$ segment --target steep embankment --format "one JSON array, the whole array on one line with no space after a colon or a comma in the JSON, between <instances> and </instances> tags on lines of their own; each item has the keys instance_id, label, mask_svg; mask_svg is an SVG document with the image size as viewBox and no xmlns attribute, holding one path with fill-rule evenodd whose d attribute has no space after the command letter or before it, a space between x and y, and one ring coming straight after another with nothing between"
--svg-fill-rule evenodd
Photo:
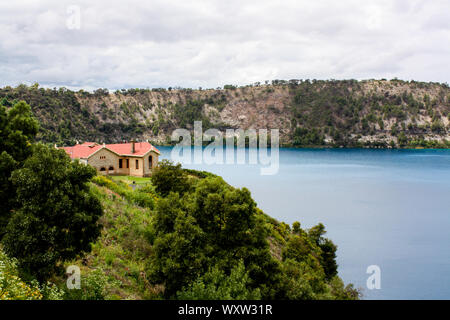
<instances>
[{"instance_id":1,"label":"steep embankment","mask_svg":"<svg viewBox=\"0 0 450 320\"><path fill-rule=\"evenodd\" d=\"M280 129L281 143L285 145L302 146L329 146L410 147L450 147L450 87L446 84L393 80L292 81L277 81L264 85L258 84L242 87L226 86L222 89L193 90L189 89L129 89L109 93L104 88L91 93L81 91L75 92L65 89L43 89L36 85L29 87L22 85L15 88L7 87L0 89L0 96L5 104L22 99L29 103L42 125L39 139L48 142L72 144L77 140L81 141L90 140L112 142L131 139L148 139L156 143L169 143L172 131L176 128L192 128L194 120L203 120L203 129L212 127L221 129L230 128Z\"/></svg>"},{"instance_id":2,"label":"steep embankment","mask_svg":"<svg viewBox=\"0 0 450 320\"><path fill-rule=\"evenodd\" d=\"M102 203L104 213L100 220L103 227L100 238L93 244L91 252L65 264L79 266L82 274L82 290L66 290L65 299L159 299L173 295L166 292L173 284L193 283L190 274L194 272L195 283L202 282L210 289L208 299L238 299L235 295L214 295L231 288L245 291L249 288L261 287L261 297L274 296L284 299L358 299L359 293L351 284L346 286L337 275L337 266L335 260L335 245L322 235L326 232L321 224L308 230L300 228L299 222L293 224L293 228L283 222L279 222L252 206L251 212L247 212L248 207L242 204L245 199L232 196L245 195L246 191L235 189L210 173L186 170L190 186L182 201L188 201L190 210L204 210L203 206L195 209L189 199L196 199L196 194L210 188L220 187L207 197L208 207L216 200L227 206L219 194L226 189L226 199L234 198L233 209L225 209L226 213L214 211L214 216L205 216L206 225L202 225L201 218L192 220L189 213L184 212L178 194L171 194L166 197L159 195L150 181L142 182L134 191L126 183L100 176L94 178L90 188ZM246 270L253 280L245 285L239 282L230 285L225 279L214 278L214 286L205 274L212 266L213 261L226 270L236 263L237 259L244 261ZM203 289L187 290L188 298L205 298ZM200 233L185 232L186 227L180 228L183 219L188 219L192 228ZM64 275L51 280L63 287L66 280ZM157 232L162 224L170 228L164 232ZM233 240L226 234L233 229ZM268 284L271 290L263 290ZM218 227L219 232L211 232ZM218 246L213 245L219 239ZM163 277L158 277L162 271Z\"/></svg>"}]
</instances>

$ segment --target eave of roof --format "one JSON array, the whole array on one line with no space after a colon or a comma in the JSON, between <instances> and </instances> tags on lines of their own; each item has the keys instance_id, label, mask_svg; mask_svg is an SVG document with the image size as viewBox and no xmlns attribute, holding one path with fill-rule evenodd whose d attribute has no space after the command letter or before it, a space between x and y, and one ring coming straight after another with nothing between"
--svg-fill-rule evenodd
<instances>
[{"instance_id":1,"label":"eave of roof","mask_svg":"<svg viewBox=\"0 0 450 320\"><path fill-rule=\"evenodd\" d=\"M85 142L85 143L71 147L62 147L58 149L64 149L69 155L72 159L88 159L94 155L101 150L106 149L111 152L118 156L123 157L144 157L152 151L159 155L160 155L160 151L148 142L143 142L135 143L136 153L133 154L123 153L119 151L124 151L129 149L131 152L132 143L101 145L95 143L89 142ZM144 150L149 149L146 151ZM93 151L90 153L88 152Z\"/></svg>"}]
</instances>

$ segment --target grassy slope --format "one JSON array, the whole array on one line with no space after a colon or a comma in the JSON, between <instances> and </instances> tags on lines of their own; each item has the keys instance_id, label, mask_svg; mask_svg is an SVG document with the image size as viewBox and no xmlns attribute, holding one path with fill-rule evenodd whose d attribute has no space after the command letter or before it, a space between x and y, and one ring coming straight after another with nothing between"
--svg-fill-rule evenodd
<instances>
[{"instance_id":1,"label":"grassy slope","mask_svg":"<svg viewBox=\"0 0 450 320\"><path fill-rule=\"evenodd\" d=\"M151 287L146 280L145 267L145 261L152 249L146 238L146 231L152 220L152 211L131 203L123 197L108 188L92 184L91 188L101 201L104 207L104 214L100 221L103 226L101 237L93 246L92 252L81 259L66 264L80 266L82 275L86 275L96 270L103 270L107 277L106 298L113 299L149 299L154 298L158 288Z\"/></svg>"},{"instance_id":2,"label":"grassy slope","mask_svg":"<svg viewBox=\"0 0 450 320\"><path fill-rule=\"evenodd\" d=\"M150 178L146 177L141 177L123 176L112 176L111 178L115 181L122 181L128 184L132 184L133 182L136 184L140 185L144 185L150 183Z\"/></svg>"}]
</instances>

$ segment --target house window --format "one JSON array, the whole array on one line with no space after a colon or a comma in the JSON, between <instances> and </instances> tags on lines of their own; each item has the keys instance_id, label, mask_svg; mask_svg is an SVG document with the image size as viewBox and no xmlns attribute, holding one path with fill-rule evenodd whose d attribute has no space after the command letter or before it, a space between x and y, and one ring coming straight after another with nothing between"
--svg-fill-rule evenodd
<instances>
[{"instance_id":1,"label":"house window","mask_svg":"<svg viewBox=\"0 0 450 320\"><path fill-rule=\"evenodd\" d=\"M139 169L139 160L136 160L136 169Z\"/></svg>"},{"instance_id":2,"label":"house window","mask_svg":"<svg viewBox=\"0 0 450 320\"><path fill-rule=\"evenodd\" d=\"M119 159L119 168L123 168L123 160L121 159Z\"/></svg>"},{"instance_id":3,"label":"house window","mask_svg":"<svg viewBox=\"0 0 450 320\"><path fill-rule=\"evenodd\" d=\"M126 159L126 168L129 168L129 159Z\"/></svg>"},{"instance_id":4,"label":"house window","mask_svg":"<svg viewBox=\"0 0 450 320\"><path fill-rule=\"evenodd\" d=\"M105 167L101 167L100 170L101 171L106 171Z\"/></svg>"},{"instance_id":5,"label":"house window","mask_svg":"<svg viewBox=\"0 0 450 320\"><path fill-rule=\"evenodd\" d=\"M149 167L151 170L152 166L152 155L150 155L149 158Z\"/></svg>"},{"instance_id":6,"label":"house window","mask_svg":"<svg viewBox=\"0 0 450 320\"><path fill-rule=\"evenodd\" d=\"M111 165L108 170L111 171L115 170L114 169L113 165L112 167Z\"/></svg>"}]
</instances>

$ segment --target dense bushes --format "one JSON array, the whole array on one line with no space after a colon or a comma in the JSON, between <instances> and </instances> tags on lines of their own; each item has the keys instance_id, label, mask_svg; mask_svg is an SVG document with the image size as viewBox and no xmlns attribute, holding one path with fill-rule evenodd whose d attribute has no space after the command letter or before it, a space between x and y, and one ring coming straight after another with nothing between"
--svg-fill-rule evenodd
<instances>
[{"instance_id":1,"label":"dense bushes","mask_svg":"<svg viewBox=\"0 0 450 320\"><path fill-rule=\"evenodd\" d=\"M3 250L9 257L15 259L19 274L27 279L28 284L32 284L32 279L36 279L45 287L46 280L58 273L62 262L69 260L91 249L90 243L96 240L100 232L100 226L97 222L103 212L100 202L91 192L87 183L96 174L94 169L71 160L64 151L33 142L38 129L38 122L32 117L30 106L21 101L12 105L7 103L9 110L0 105L0 209L0 239ZM45 293L41 292L45 298Z\"/></svg>"},{"instance_id":2,"label":"dense bushes","mask_svg":"<svg viewBox=\"0 0 450 320\"><path fill-rule=\"evenodd\" d=\"M155 224L156 236L154 243L154 255L150 269L155 281L162 281L166 289L165 293L166 297L170 297L208 271L209 267L215 266L224 272L229 273L231 268L242 259L251 278L250 283L253 288L264 287L261 294L270 295L267 285L275 275L276 262L271 261L268 244L265 239L265 233L256 216L255 204L246 188L241 190L230 187L220 178L207 178L196 182L195 190L180 197L178 193L170 193L168 197L158 201Z\"/></svg>"},{"instance_id":3,"label":"dense bushes","mask_svg":"<svg viewBox=\"0 0 450 320\"><path fill-rule=\"evenodd\" d=\"M107 282L107 276L100 270L94 270L94 271L81 277L80 289L75 288L70 290L65 290L64 295L64 300L105 300L107 296L106 290Z\"/></svg>"},{"instance_id":4,"label":"dense bushes","mask_svg":"<svg viewBox=\"0 0 450 320\"><path fill-rule=\"evenodd\" d=\"M358 297L358 292L351 287L344 287L341 280L337 278L336 247L330 240L323 237L325 230L322 223L307 231L300 228L300 224L295 224L292 232L288 226L267 217L256 206L247 189L237 189L228 185L219 177L205 177L207 178L189 180L190 188L184 189L182 195L171 190L157 202L152 238L153 252L148 268L153 283L163 285L165 298L204 299L222 298L233 299L242 299L246 297L269 299L333 299L338 295L342 298L353 299ZM158 179L164 180L162 176L170 177L176 172L180 173L180 167L165 163ZM277 259L272 253L270 248L276 246L282 252L282 256Z\"/></svg>"},{"instance_id":5,"label":"dense bushes","mask_svg":"<svg viewBox=\"0 0 450 320\"><path fill-rule=\"evenodd\" d=\"M249 276L246 272L244 263L241 260L236 266L232 268L229 275L226 274L216 266L212 268L207 272L185 288L177 293L177 298L184 300L256 300L261 298L260 289L252 289Z\"/></svg>"},{"instance_id":6,"label":"dense bushes","mask_svg":"<svg viewBox=\"0 0 450 320\"><path fill-rule=\"evenodd\" d=\"M41 285L35 280L31 281L28 283L21 279L19 270L17 266L17 260L9 257L0 249L0 300L40 300L44 299L55 300L61 300L63 296L63 291L59 289L56 285L49 282Z\"/></svg>"},{"instance_id":7,"label":"dense bushes","mask_svg":"<svg viewBox=\"0 0 450 320\"><path fill-rule=\"evenodd\" d=\"M294 137L293 144L296 146L317 146L324 145L324 137L320 132L320 131L314 128L310 130L303 128L297 128L294 132Z\"/></svg>"},{"instance_id":8,"label":"dense bushes","mask_svg":"<svg viewBox=\"0 0 450 320\"><path fill-rule=\"evenodd\" d=\"M0 241L7 223L11 215L11 211L16 204L16 192L11 180L11 175L14 170L21 168L24 162L32 153L32 144L39 128L38 123L32 116L31 107L24 102L20 101L7 110L5 106L0 105ZM1 101L8 105L8 101Z\"/></svg>"},{"instance_id":9,"label":"dense bushes","mask_svg":"<svg viewBox=\"0 0 450 320\"><path fill-rule=\"evenodd\" d=\"M2 243L7 254L18 259L20 268L41 280L45 280L55 272L58 262L68 260L83 252L90 251L90 242L95 240L99 235L101 227L96 223L102 213L101 203L90 193L87 183L95 174L95 169L70 160L64 151L37 144L33 147L33 154L24 163L23 167L13 172L11 176L11 180L16 192L17 205L7 224Z\"/></svg>"},{"instance_id":10,"label":"dense bushes","mask_svg":"<svg viewBox=\"0 0 450 320\"><path fill-rule=\"evenodd\" d=\"M133 191L125 183L102 176L95 177L92 189L105 206L105 213L102 222L106 226L100 239L94 245L82 277L82 289L68 291L64 297L68 299L166 298L189 299L358 299L359 293L351 285L346 288L337 274L336 247L330 240L323 237L325 233L324 226L320 224L308 230L303 230L297 222L292 227L267 216L257 208L248 190L234 188L217 176L189 171L189 177L185 177L186 186L181 193L171 190L167 195L155 194L155 187L149 183L140 185ZM131 195L135 193L145 194L155 199L155 210L139 205ZM163 163L164 170L159 172L161 181L168 181L162 175L172 177L174 173L187 172L171 163ZM79 265L81 260L69 263Z\"/></svg>"},{"instance_id":11,"label":"dense bushes","mask_svg":"<svg viewBox=\"0 0 450 320\"><path fill-rule=\"evenodd\" d=\"M153 171L151 179L156 192L163 196L167 196L171 192L176 192L182 194L187 191L190 187L187 174L181 167L181 164L172 165L169 161L164 159L165 160L160 161L158 165Z\"/></svg>"}]
</instances>

